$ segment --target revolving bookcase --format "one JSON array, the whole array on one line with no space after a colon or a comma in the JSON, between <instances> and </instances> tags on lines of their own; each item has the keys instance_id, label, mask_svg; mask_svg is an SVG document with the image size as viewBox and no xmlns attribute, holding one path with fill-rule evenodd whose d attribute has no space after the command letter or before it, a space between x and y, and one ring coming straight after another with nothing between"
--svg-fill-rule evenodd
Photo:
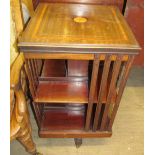
<instances>
[{"instance_id":1,"label":"revolving bookcase","mask_svg":"<svg viewBox=\"0 0 155 155\"><path fill-rule=\"evenodd\" d=\"M30 91L32 96L34 109L39 131L39 136L52 138L62 137L75 138L75 142L78 148L82 142L80 138L91 137L110 137L112 134L112 127L119 105L128 76L131 67L135 56L140 48L134 36L121 13L117 7L111 6L73 4L55 3L40 3L37 8L34 15L19 39L19 45L20 51L24 54L26 70L29 82Z\"/></svg>"}]
</instances>

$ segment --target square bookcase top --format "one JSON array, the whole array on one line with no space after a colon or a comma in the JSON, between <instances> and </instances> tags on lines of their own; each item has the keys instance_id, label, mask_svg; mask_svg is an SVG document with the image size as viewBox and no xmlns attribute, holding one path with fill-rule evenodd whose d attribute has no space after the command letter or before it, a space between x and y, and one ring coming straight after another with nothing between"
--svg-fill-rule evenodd
<instances>
[{"instance_id":1,"label":"square bookcase top","mask_svg":"<svg viewBox=\"0 0 155 155\"><path fill-rule=\"evenodd\" d=\"M117 7L113 6L97 5L79 4L46 3L40 3L37 8L34 14L30 20L27 26L21 35L19 39L19 43L18 45L22 51L37 51L38 49L44 51L51 51L59 48L61 52L70 49L72 52L77 50L82 51L100 52L105 50L109 51L118 50L128 50L133 52L137 52L140 48L131 30L128 25L123 16Z\"/></svg>"}]
</instances>

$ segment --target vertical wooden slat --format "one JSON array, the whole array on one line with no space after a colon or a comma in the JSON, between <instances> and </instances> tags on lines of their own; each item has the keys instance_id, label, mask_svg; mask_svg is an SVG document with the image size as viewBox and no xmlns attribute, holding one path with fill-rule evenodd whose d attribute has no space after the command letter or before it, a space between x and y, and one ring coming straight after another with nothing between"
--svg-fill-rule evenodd
<instances>
[{"instance_id":1,"label":"vertical wooden slat","mask_svg":"<svg viewBox=\"0 0 155 155\"><path fill-rule=\"evenodd\" d=\"M121 81L119 90L118 95L116 99L116 103L115 103L113 111L111 117L108 128L109 131L111 129L116 115L119 105L123 92L126 84L127 80L130 70L131 67L134 60L134 56L130 56L128 62L126 63L125 70L123 74L122 80Z\"/></svg>"},{"instance_id":2,"label":"vertical wooden slat","mask_svg":"<svg viewBox=\"0 0 155 155\"><path fill-rule=\"evenodd\" d=\"M30 59L29 62L31 70L30 70L32 74L35 86L35 88L37 88L38 82L38 80L35 67L34 64L33 59Z\"/></svg>"},{"instance_id":3,"label":"vertical wooden slat","mask_svg":"<svg viewBox=\"0 0 155 155\"><path fill-rule=\"evenodd\" d=\"M26 69L28 77L29 80L31 93L33 98L35 97L35 89L36 91L34 84L32 74L30 70L32 68L30 68L28 60L26 58L25 62L26 66Z\"/></svg>"},{"instance_id":4,"label":"vertical wooden slat","mask_svg":"<svg viewBox=\"0 0 155 155\"><path fill-rule=\"evenodd\" d=\"M124 68L124 63L126 62L123 61L120 68L119 74L117 79L116 86L118 88L120 84L120 79L122 78L123 74L122 75Z\"/></svg>"},{"instance_id":5,"label":"vertical wooden slat","mask_svg":"<svg viewBox=\"0 0 155 155\"><path fill-rule=\"evenodd\" d=\"M33 108L35 112L36 115L35 115L38 127L40 127L41 117L40 111L38 106L37 103L33 102L32 101Z\"/></svg>"},{"instance_id":6,"label":"vertical wooden slat","mask_svg":"<svg viewBox=\"0 0 155 155\"><path fill-rule=\"evenodd\" d=\"M30 74L32 79L33 87L34 85L34 90L36 90L36 82L33 70L32 66L31 59L28 59L28 63Z\"/></svg>"},{"instance_id":7,"label":"vertical wooden slat","mask_svg":"<svg viewBox=\"0 0 155 155\"><path fill-rule=\"evenodd\" d=\"M98 98L98 103L96 109L94 121L93 127L93 131L96 131L97 129L99 118L101 110L102 104L103 95L105 94L107 82L109 70L111 62L111 59L109 55L108 54L105 58L104 65L103 69L101 82L100 87Z\"/></svg>"},{"instance_id":8,"label":"vertical wooden slat","mask_svg":"<svg viewBox=\"0 0 155 155\"><path fill-rule=\"evenodd\" d=\"M86 130L88 131L90 127L90 123L91 119L92 110L94 98L96 87L98 72L100 59L100 55L99 54L95 54L95 56L93 64L93 68L92 72L91 81L89 95L88 106L86 120L85 130Z\"/></svg>"},{"instance_id":9,"label":"vertical wooden slat","mask_svg":"<svg viewBox=\"0 0 155 155\"><path fill-rule=\"evenodd\" d=\"M34 59L34 63L36 70L37 77L39 77L39 73L40 75L39 71L38 64L36 59Z\"/></svg>"},{"instance_id":10,"label":"vertical wooden slat","mask_svg":"<svg viewBox=\"0 0 155 155\"><path fill-rule=\"evenodd\" d=\"M29 58L28 63L30 67L30 70L34 84L36 90L37 87L36 80L36 77L33 64L32 63L32 59L30 59Z\"/></svg>"},{"instance_id":11,"label":"vertical wooden slat","mask_svg":"<svg viewBox=\"0 0 155 155\"><path fill-rule=\"evenodd\" d=\"M117 58L114 64L113 70L112 77L110 84L108 95L107 100L107 104L106 102L105 108L102 119L101 124L100 130L104 130L106 126L108 113L110 105L111 99L113 95L115 88L116 83L120 68L121 64L122 56L117 56Z\"/></svg>"}]
</instances>

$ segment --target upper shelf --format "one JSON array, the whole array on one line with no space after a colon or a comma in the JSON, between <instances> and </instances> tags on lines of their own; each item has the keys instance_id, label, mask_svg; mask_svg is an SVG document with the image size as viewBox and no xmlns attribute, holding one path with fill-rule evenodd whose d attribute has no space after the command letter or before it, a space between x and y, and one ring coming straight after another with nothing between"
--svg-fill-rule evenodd
<instances>
[{"instance_id":1,"label":"upper shelf","mask_svg":"<svg viewBox=\"0 0 155 155\"><path fill-rule=\"evenodd\" d=\"M34 102L41 103L49 103L47 104L54 103L71 103L87 104L88 102L88 93L89 95L88 85L87 81L49 81L40 81L36 94L36 96L34 100ZM103 104L106 103L107 96L108 91L106 90L105 94L104 94L102 102ZM97 88L94 99L94 103L97 103L98 89L99 88ZM117 96L116 92L115 92L112 98L111 103L115 103L115 100Z\"/></svg>"},{"instance_id":2,"label":"upper shelf","mask_svg":"<svg viewBox=\"0 0 155 155\"><path fill-rule=\"evenodd\" d=\"M89 87L88 84L88 77L80 76L67 76L65 75L66 69L65 61L63 60L45 60L44 63L42 73L40 77L39 78L39 84L37 88L36 95L34 101L38 103L76 103L87 104L88 102ZM101 76L101 68L99 71L99 78L97 84L96 91L94 99L94 103L95 103L99 102L97 97L99 92ZM106 99L108 94L108 84L105 93L103 97L102 103L106 103ZM113 104L116 98L116 93L115 93L112 99ZM83 67L89 67L84 65Z\"/></svg>"},{"instance_id":3,"label":"upper shelf","mask_svg":"<svg viewBox=\"0 0 155 155\"><path fill-rule=\"evenodd\" d=\"M138 44L132 32L118 8L113 6L93 5L76 4L50 3L40 3L37 8L34 15L31 19L29 23L19 39L19 46L22 51L31 52L39 51L40 52L52 52L83 53L103 53L108 51L117 53L117 51L126 51L124 50L135 52L140 49Z\"/></svg>"},{"instance_id":4,"label":"upper shelf","mask_svg":"<svg viewBox=\"0 0 155 155\"><path fill-rule=\"evenodd\" d=\"M87 82L85 81L79 81L81 82L75 81L40 81L36 94L34 101L38 103L88 103L88 93Z\"/></svg>"}]
</instances>

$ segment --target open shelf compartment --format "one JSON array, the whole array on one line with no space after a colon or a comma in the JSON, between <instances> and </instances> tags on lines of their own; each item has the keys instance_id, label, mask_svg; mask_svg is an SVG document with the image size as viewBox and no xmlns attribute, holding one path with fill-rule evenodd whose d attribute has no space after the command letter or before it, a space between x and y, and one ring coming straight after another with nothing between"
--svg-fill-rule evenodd
<instances>
[{"instance_id":1,"label":"open shelf compartment","mask_svg":"<svg viewBox=\"0 0 155 155\"><path fill-rule=\"evenodd\" d=\"M44 130L82 130L84 129L86 109L86 105L78 104L49 104L45 104L43 111L42 119L41 124L41 129Z\"/></svg>"},{"instance_id":2,"label":"open shelf compartment","mask_svg":"<svg viewBox=\"0 0 155 155\"><path fill-rule=\"evenodd\" d=\"M40 125L39 136L44 138L47 137L72 137L78 137L80 133L81 134L86 137L96 137L94 136L103 137L110 137L112 133L111 131L102 131L101 133L98 129L96 132L91 131L93 130L87 131L85 131L85 126L86 116L88 105L86 104L50 104L42 103L43 107L43 110ZM93 108L91 123L91 129L92 129L94 114L95 114L96 104L95 105L94 103ZM104 104L102 108L104 111Z\"/></svg>"},{"instance_id":3,"label":"open shelf compartment","mask_svg":"<svg viewBox=\"0 0 155 155\"><path fill-rule=\"evenodd\" d=\"M49 103L88 103L88 90L87 81L76 82L74 81L40 81L36 92L36 96L34 100L35 102L40 103L44 102Z\"/></svg>"},{"instance_id":4,"label":"open shelf compartment","mask_svg":"<svg viewBox=\"0 0 155 155\"><path fill-rule=\"evenodd\" d=\"M90 82L87 80L91 79L88 77L92 75L89 73L91 75L87 75L88 73L88 69L81 69L81 75L83 74L84 76L67 76L68 71L67 70L67 66L70 66L69 69L70 75L72 70L72 66L73 64L73 68L78 65L78 61L70 61L68 65L67 64L65 60L45 60L43 64L42 74L39 78L39 83L37 87L36 94L34 100L35 102L40 103L46 102L47 103L70 103L74 104L79 103L80 104L88 103L89 87ZM94 103L98 103L97 98L99 91L102 69L100 69L98 79L96 91L94 99ZM108 90L108 86L107 85L107 90L104 96L103 97L103 103L106 103L107 94ZM84 68L88 67L89 68L87 60L86 62L82 62ZM115 101L116 96L116 92L112 100ZM74 75L76 75L76 73L74 70Z\"/></svg>"}]
</instances>

